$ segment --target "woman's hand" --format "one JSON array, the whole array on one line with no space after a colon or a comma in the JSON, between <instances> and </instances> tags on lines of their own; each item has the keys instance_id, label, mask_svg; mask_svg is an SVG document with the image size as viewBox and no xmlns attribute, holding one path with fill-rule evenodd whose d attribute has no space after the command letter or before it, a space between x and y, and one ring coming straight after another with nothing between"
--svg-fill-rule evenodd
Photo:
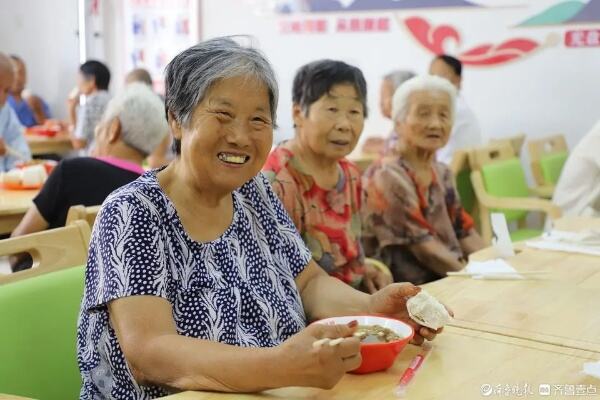
<instances>
[{"instance_id":1,"label":"woman's hand","mask_svg":"<svg viewBox=\"0 0 600 400\"><path fill-rule=\"evenodd\" d=\"M367 291L372 294L393 282L391 274L386 274L385 272L371 264L367 259L365 265L365 274L363 284Z\"/></svg>"},{"instance_id":2,"label":"woman's hand","mask_svg":"<svg viewBox=\"0 0 600 400\"><path fill-rule=\"evenodd\" d=\"M329 389L335 386L345 373L359 367L361 362L360 347L360 340L352 336L358 324L354 321L347 325L329 325L315 324L308 327L290 338L277 348L279 352L284 382L290 386L308 386ZM312 344L323 338L335 339L344 338L340 343L332 346L327 342L316 347Z\"/></svg>"},{"instance_id":3,"label":"woman's hand","mask_svg":"<svg viewBox=\"0 0 600 400\"><path fill-rule=\"evenodd\" d=\"M385 287L370 296L369 313L376 314L381 314L396 318L412 326L415 332L412 343L419 345L423 343L424 339L433 340L437 334L441 333L443 329L433 330L420 325L410 318L407 308L406 303L409 298L416 295L421 289L409 283L396 283ZM448 309L449 313L453 315L452 311Z\"/></svg>"}]
</instances>

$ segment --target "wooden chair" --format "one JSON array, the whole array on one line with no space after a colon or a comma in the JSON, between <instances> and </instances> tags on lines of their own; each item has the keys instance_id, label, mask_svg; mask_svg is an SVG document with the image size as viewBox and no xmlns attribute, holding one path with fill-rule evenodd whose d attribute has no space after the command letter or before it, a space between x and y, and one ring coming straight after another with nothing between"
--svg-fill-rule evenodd
<instances>
[{"instance_id":1,"label":"wooden chair","mask_svg":"<svg viewBox=\"0 0 600 400\"><path fill-rule=\"evenodd\" d=\"M0 257L25 252L30 254L33 260L33 267L30 269L6 275L0 275L0 285L20 280L26 278L51 272L58 270L82 265L86 263L91 233L89 225L86 221L78 220L67 226L3 240L0 241Z\"/></svg>"},{"instance_id":2,"label":"wooden chair","mask_svg":"<svg viewBox=\"0 0 600 400\"><path fill-rule=\"evenodd\" d=\"M516 222L519 229L511 231L511 240L516 241L523 240L540 235L542 231L538 229L527 229L526 222L528 211L542 211L553 220L561 217L561 209L547 200L531 197L533 193L528 186L520 160L514 155L514 150L510 144L505 142L497 142L472 151L470 158L474 170L471 174L471 180L479 205L479 214L482 237L486 243L490 243L492 236L490 217L490 212L503 212L508 222Z\"/></svg>"},{"instance_id":3,"label":"wooden chair","mask_svg":"<svg viewBox=\"0 0 600 400\"><path fill-rule=\"evenodd\" d=\"M463 209L472 216L476 216L477 210L477 199L474 192L472 184L470 180L471 166L469 160L469 154L472 149L462 149L454 152L452 160L449 166L455 180L455 185L460 198Z\"/></svg>"},{"instance_id":4,"label":"wooden chair","mask_svg":"<svg viewBox=\"0 0 600 400\"><path fill-rule=\"evenodd\" d=\"M495 144L501 142L510 144L513 150L514 154L518 157L520 156L522 148L526 138L526 134L520 133L513 136L503 138L491 139L489 144Z\"/></svg>"},{"instance_id":5,"label":"wooden chair","mask_svg":"<svg viewBox=\"0 0 600 400\"><path fill-rule=\"evenodd\" d=\"M77 220L83 220L87 221L90 227L93 227L95 220L101 206L100 205L87 207L82 205L76 205L69 208L67 216L65 225L69 225L73 222Z\"/></svg>"},{"instance_id":6,"label":"wooden chair","mask_svg":"<svg viewBox=\"0 0 600 400\"><path fill-rule=\"evenodd\" d=\"M362 174L373 162L379 158L379 154L359 154L357 155L350 155L347 159L356 165Z\"/></svg>"},{"instance_id":7,"label":"wooden chair","mask_svg":"<svg viewBox=\"0 0 600 400\"><path fill-rule=\"evenodd\" d=\"M532 174L537 185L541 187L547 186L553 188L557 182L563 167L568 157L568 147L564 136L560 134L534 140L528 142L528 149Z\"/></svg>"}]
</instances>

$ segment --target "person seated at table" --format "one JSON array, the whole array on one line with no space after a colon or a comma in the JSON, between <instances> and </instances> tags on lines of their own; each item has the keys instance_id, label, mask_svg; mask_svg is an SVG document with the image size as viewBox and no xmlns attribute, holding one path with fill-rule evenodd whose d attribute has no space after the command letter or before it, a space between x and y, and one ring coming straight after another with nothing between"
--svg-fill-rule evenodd
<instances>
[{"instance_id":1,"label":"person seated at table","mask_svg":"<svg viewBox=\"0 0 600 400\"><path fill-rule=\"evenodd\" d=\"M64 226L69 208L74 205L92 206L101 204L112 191L138 178L144 171L141 165L145 157L161 142L168 132L168 128L163 116L163 105L159 98L145 85L137 83L129 85L109 102L105 113L97 128L93 157L80 157L63 160L55 167L22 220L12 233L12 237L19 236L48 229ZM29 257L24 260L20 256L18 261L13 259L13 270L20 270L31 266Z\"/></svg>"},{"instance_id":2,"label":"person seated at table","mask_svg":"<svg viewBox=\"0 0 600 400\"><path fill-rule=\"evenodd\" d=\"M377 257L390 266L395 281L408 281L418 285L446 276L446 272L459 270L464 267L469 254L483 247L483 242L473 227L473 220L462 208L449 167L435 160L436 151L447 143L452 128L456 90L447 80L432 76L418 76L402 84L394 94L392 114L398 138L397 146L386 156L369 167L363 176L363 202L364 242L366 255Z\"/></svg>"},{"instance_id":3,"label":"person seated at table","mask_svg":"<svg viewBox=\"0 0 600 400\"><path fill-rule=\"evenodd\" d=\"M362 132L367 111L366 98L367 87L362 72L357 68L340 61L320 60L305 65L299 69L294 78L292 96L293 105L292 109L295 131L294 138L281 144L272 151L263 170L310 250L315 260L323 270L356 288L361 287L372 292L392 282L390 276L365 260L360 239L361 175L357 167L345 158L355 147Z\"/></svg>"},{"instance_id":4,"label":"person seated at table","mask_svg":"<svg viewBox=\"0 0 600 400\"><path fill-rule=\"evenodd\" d=\"M552 201L562 209L564 216L600 217L600 155L598 151L600 147L600 120L588 133L583 137L570 154L563 168L554 192Z\"/></svg>"},{"instance_id":5,"label":"person seated at table","mask_svg":"<svg viewBox=\"0 0 600 400\"><path fill-rule=\"evenodd\" d=\"M404 70L394 70L385 75L381 82L379 102L380 110L381 114L387 119L391 119L391 108L392 98L395 91L403 82L415 76L415 72ZM387 152L396 143L396 134L392 128L392 130L387 137L368 137L363 144L362 151L367 154L378 154Z\"/></svg>"},{"instance_id":6,"label":"person seated at table","mask_svg":"<svg viewBox=\"0 0 600 400\"><path fill-rule=\"evenodd\" d=\"M9 103L17 115L22 125L26 127L43 124L47 119L51 118L50 110L46 102L41 97L26 92L27 74L26 66L23 60L19 57L15 55L10 55L15 72L15 76L8 100Z\"/></svg>"},{"instance_id":7,"label":"person seated at table","mask_svg":"<svg viewBox=\"0 0 600 400\"><path fill-rule=\"evenodd\" d=\"M438 161L445 163L449 165L451 163L454 153L459 150L480 145L483 143L483 137L481 129L475 114L467 104L461 91L463 76L463 69L462 62L456 58L445 54L442 54L435 57L430 64L429 71L431 75L439 76L446 79L452 83L457 90L455 105L454 122L450 138L445 146L438 151L437 156Z\"/></svg>"},{"instance_id":8,"label":"person seated at table","mask_svg":"<svg viewBox=\"0 0 600 400\"><path fill-rule=\"evenodd\" d=\"M31 160L31 153L29 147L23 134L23 127L14 111L7 102L8 93L12 87L14 78L14 71L13 66L9 57L3 53L0 53L0 172L5 172L15 167L18 162Z\"/></svg>"},{"instance_id":9,"label":"person seated at table","mask_svg":"<svg viewBox=\"0 0 600 400\"><path fill-rule=\"evenodd\" d=\"M127 73L125 80L125 84L129 84L131 83L138 82L143 83L151 87L153 86L152 78L150 74L146 69L142 68L136 68Z\"/></svg>"},{"instance_id":10,"label":"person seated at table","mask_svg":"<svg viewBox=\"0 0 600 400\"><path fill-rule=\"evenodd\" d=\"M91 60L82 64L79 70L77 87L71 93L67 101L69 118L72 130L71 135L72 144L75 150L80 150L85 149L84 153L89 153L93 145L95 128L102 116L110 99L110 95L108 91L110 80L110 71L102 62ZM86 98L85 104L79 107L79 100L82 95Z\"/></svg>"},{"instance_id":11,"label":"person seated at table","mask_svg":"<svg viewBox=\"0 0 600 400\"><path fill-rule=\"evenodd\" d=\"M315 262L261 170L271 147L279 91L273 69L257 49L243 47L229 38L215 38L188 48L174 58L166 68L166 109L178 157L166 167L146 172L142 177L112 193L102 205L94 226L86 269L86 283L78 326L78 360L83 379L80 399L111 398L148 399L183 390L250 392L285 386L332 387L344 374L360 365L359 339L352 337L356 325L306 326L309 321L330 316L369 313L392 315L416 327L417 343L436 334L407 318L406 299L420 290L408 283L391 285L369 296L324 273ZM312 347L315 339L349 337L337 346Z\"/></svg>"}]
</instances>

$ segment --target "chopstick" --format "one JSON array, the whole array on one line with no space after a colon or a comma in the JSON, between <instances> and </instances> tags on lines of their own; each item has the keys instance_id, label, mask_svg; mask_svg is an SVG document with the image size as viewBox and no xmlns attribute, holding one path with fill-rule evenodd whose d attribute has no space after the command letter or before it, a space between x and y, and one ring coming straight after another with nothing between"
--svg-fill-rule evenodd
<instances>
[{"instance_id":1,"label":"chopstick","mask_svg":"<svg viewBox=\"0 0 600 400\"><path fill-rule=\"evenodd\" d=\"M541 275L550 273L550 271L526 271L504 272L481 272L477 273L471 272L465 272L462 271L458 272L447 272L447 276L483 276L487 275L500 276L505 275L509 276L516 275Z\"/></svg>"},{"instance_id":2,"label":"chopstick","mask_svg":"<svg viewBox=\"0 0 600 400\"><path fill-rule=\"evenodd\" d=\"M331 338L323 338L312 343L313 348L317 348L322 346L328 344L332 347L333 347L341 343L345 338L329 339Z\"/></svg>"}]
</instances>

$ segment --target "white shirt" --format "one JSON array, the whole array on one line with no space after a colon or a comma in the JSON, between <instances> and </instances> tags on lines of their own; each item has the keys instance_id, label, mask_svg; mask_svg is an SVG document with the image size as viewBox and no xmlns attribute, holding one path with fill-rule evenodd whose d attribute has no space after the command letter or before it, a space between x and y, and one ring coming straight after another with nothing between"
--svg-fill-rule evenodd
<instances>
[{"instance_id":1,"label":"white shirt","mask_svg":"<svg viewBox=\"0 0 600 400\"><path fill-rule=\"evenodd\" d=\"M447 164L450 164L455 151L469 147L481 145L483 142L481 130L477 119L472 111L468 106L460 94L456 98L454 121L448 144L437 152L437 161Z\"/></svg>"},{"instance_id":2,"label":"white shirt","mask_svg":"<svg viewBox=\"0 0 600 400\"><path fill-rule=\"evenodd\" d=\"M23 133L23 128L16 114L7 102L2 106L0 106L0 136L4 141L6 146L10 147L23 158L19 157L15 154L8 153L3 156L0 156L0 172L4 172L14 168L19 161L27 161L31 159L31 155L29 147Z\"/></svg>"},{"instance_id":3,"label":"white shirt","mask_svg":"<svg viewBox=\"0 0 600 400\"><path fill-rule=\"evenodd\" d=\"M554 192L553 202L563 210L564 215L577 216L600 216L600 120L592 129L577 145L573 150L564 166Z\"/></svg>"}]
</instances>

